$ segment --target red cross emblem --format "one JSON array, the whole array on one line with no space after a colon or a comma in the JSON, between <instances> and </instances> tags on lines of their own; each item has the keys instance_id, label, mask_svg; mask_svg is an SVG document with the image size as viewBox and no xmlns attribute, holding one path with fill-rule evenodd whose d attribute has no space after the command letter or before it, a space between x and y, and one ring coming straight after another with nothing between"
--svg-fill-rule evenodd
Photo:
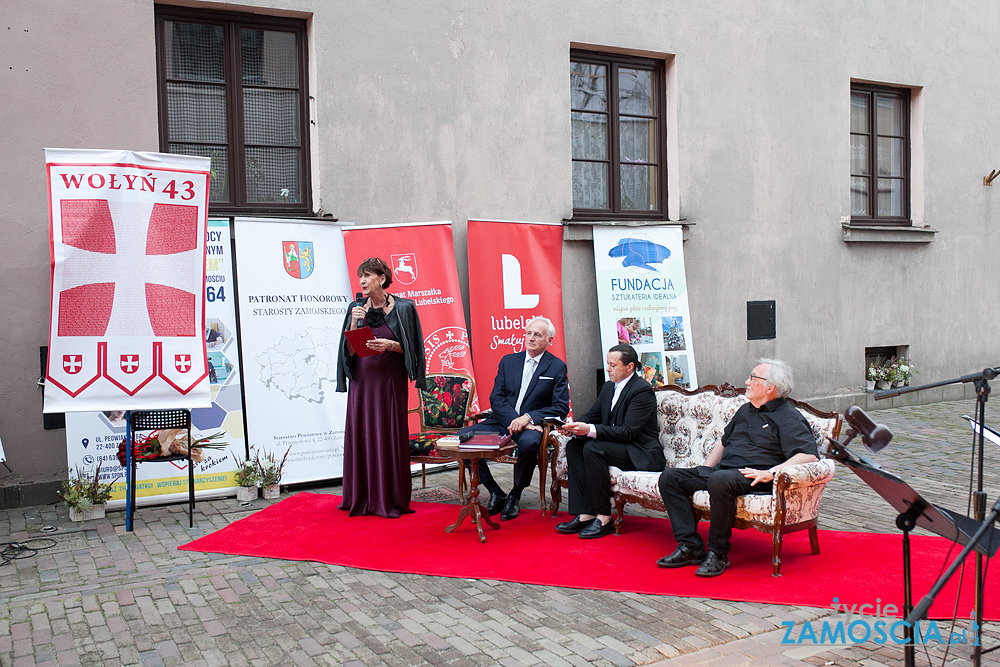
<instances>
[{"instance_id":1,"label":"red cross emblem","mask_svg":"<svg viewBox=\"0 0 1000 667\"><path fill-rule=\"evenodd\" d=\"M175 354L175 368L182 373L186 373L191 367L191 354Z\"/></svg>"},{"instance_id":2,"label":"red cross emblem","mask_svg":"<svg viewBox=\"0 0 1000 667\"><path fill-rule=\"evenodd\" d=\"M195 336L197 331L195 324L196 300L202 289L197 271L199 256L194 252L198 246L198 210L197 206L154 203L143 221L128 205L96 199L65 200L60 202L63 245L68 247L64 264L62 285L59 285L58 332L59 336ZM148 313L148 318L134 317L132 313Z\"/></svg>"},{"instance_id":3,"label":"red cross emblem","mask_svg":"<svg viewBox=\"0 0 1000 667\"><path fill-rule=\"evenodd\" d=\"M75 374L79 373L82 367L82 355L63 355L63 367L67 374Z\"/></svg>"},{"instance_id":4,"label":"red cross emblem","mask_svg":"<svg viewBox=\"0 0 1000 667\"><path fill-rule=\"evenodd\" d=\"M123 354L120 358L120 364L122 371L129 374L134 373L139 369L139 355L135 354Z\"/></svg>"}]
</instances>

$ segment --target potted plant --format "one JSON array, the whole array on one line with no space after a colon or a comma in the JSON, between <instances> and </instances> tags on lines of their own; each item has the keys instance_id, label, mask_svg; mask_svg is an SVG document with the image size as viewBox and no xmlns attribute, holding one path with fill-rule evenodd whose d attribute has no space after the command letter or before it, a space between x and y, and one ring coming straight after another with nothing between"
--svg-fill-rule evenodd
<instances>
[{"instance_id":1,"label":"potted plant","mask_svg":"<svg viewBox=\"0 0 1000 667\"><path fill-rule=\"evenodd\" d=\"M280 497L280 483L283 467L287 459L291 446L289 446L284 455L279 461L274 453L268 452L262 457L258 454L255 459L260 479L260 484L263 489L263 498L267 500L272 499L276 499Z\"/></svg>"},{"instance_id":2,"label":"potted plant","mask_svg":"<svg viewBox=\"0 0 1000 667\"><path fill-rule=\"evenodd\" d=\"M63 482L62 490L56 493L69 505L70 520L76 522L105 517L105 505L111 496L111 488L121 475L107 483L100 483L100 462L92 475L89 471L81 470L78 466L68 481Z\"/></svg>"},{"instance_id":3,"label":"potted plant","mask_svg":"<svg viewBox=\"0 0 1000 667\"><path fill-rule=\"evenodd\" d=\"M866 374L866 391L870 392L874 391L876 382L880 379L881 372L880 367L877 359L870 359L867 365Z\"/></svg>"},{"instance_id":4,"label":"potted plant","mask_svg":"<svg viewBox=\"0 0 1000 667\"><path fill-rule=\"evenodd\" d=\"M900 358L897 373L897 380L901 382L902 385L909 385L909 382L913 374L917 372L911 362L904 358Z\"/></svg>"},{"instance_id":5,"label":"potted plant","mask_svg":"<svg viewBox=\"0 0 1000 667\"><path fill-rule=\"evenodd\" d=\"M237 485L237 500L240 502L250 502L257 499L258 495L258 486L260 478L260 474L256 462L252 459L247 459L241 460L234 456L232 456L237 466L234 476L234 480Z\"/></svg>"}]
</instances>

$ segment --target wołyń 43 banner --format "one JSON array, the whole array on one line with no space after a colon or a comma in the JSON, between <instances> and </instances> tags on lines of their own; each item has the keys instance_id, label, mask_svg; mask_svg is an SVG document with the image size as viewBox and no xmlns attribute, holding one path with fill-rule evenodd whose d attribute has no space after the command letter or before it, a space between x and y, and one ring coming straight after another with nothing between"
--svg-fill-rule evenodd
<instances>
[{"instance_id":1,"label":"wo\u0142y\u0144 43 banner","mask_svg":"<svg viewBox=\"0 0 1000 667\"><path fill-rule=\"evenodd\" d=\"M468 220L468 248L472 349L484 383L493 381L489 373L495 374L504 355L524 351L524 331L527 323L533 316L544 316L552 321L558 333L548 351L565 361L565 334L563 328L561 281L561 256L562 226L558 224L483 221ZM492 384L484 385L480 390L482 409L488 408L488 399Z\"/></svg>"},{"instance_id":2,"label":"wo\u0142y\u0144 43 banner","mask_svg":"<svg viewBox=\"0 0 1000 667\"><path fill-rule=\"evenodd\" d=\"M45 149L49 199L52 296L44 411L59 412L141 408L204 407L210 406L209 376L204 335L204 272L209 173L209 158L129 151Z\"/></svg>"},{"instance_id":3,"label":"wo\u0142y\u0144 43 banner","mask_svg":"<svg viewBox=\"0 0 1000 667\"><path fill-rule=\"evenodd\" d=\"M434 222L355 227L343 230L348 269L353 283L357 285L356 269L365 258L381 257L392 269L393 282L388 291L392 294L415 301L424 339L427 373L460 373L475 378L454 256L451 222ZM417 405L416 392L411 390L409 403L412 408ZM472 410L478 411L478 402L474 396Z\"/></svg>"}]
</instances>

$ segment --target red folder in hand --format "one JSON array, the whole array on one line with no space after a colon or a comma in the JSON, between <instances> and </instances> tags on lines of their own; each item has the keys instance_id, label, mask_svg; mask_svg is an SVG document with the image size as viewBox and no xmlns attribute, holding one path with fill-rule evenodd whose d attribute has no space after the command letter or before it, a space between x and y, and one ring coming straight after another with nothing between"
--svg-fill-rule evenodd
<instances>
[{"instance_id":1,"label":"red folder in hand","mask_svg":"<svg viewBox=\"0 0 1000 667\"><path fill-rule=\"evenodd\" d=\"M381 353L380 351L368 348L366 344L367 342L376 338L372 331L369 327L365 326L354 330L349 330L345 331L345 336L357 355L361 357L365 357Z\"/></svg>"}]
</instances>

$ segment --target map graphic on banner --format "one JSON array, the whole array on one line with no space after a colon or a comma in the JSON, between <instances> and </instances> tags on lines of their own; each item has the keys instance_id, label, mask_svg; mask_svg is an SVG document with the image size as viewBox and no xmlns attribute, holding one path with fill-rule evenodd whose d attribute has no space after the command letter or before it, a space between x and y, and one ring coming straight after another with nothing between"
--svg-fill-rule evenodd
<instances>
[{"instance_id":1,"label":"map graphic on banner","mask_svg":"<svg viewBox=\"0 0 1000 667\"><path fill-rule=\"evenodd\" d=\"M205 304L203 288L209 169L209 158L132 151L45 149L50 212L51 314L44 402L45 413L111 409L207 406L210 400L206 350L201 335Z\"/></svg>"},{"instance_id":2,"label":"map graphic on banner","mask_svg":"<svg viewBox=\"0 0 1000 667\"><path fill-rule=\"evenodd\" d=\"M690 316L683 256L682 229L665 226L643 227L639 232L616 227L595 225L593 232L602 347L604 351L621 342L628 342L637 350L640 360L640 374L655 387L671 384L686 388L698 387L692 340Z\"/></svg>"},{"instance_id":3,"label":"map graphic on banner","mask_svg":"<svg viewBox=\"0 0 1000 667\"><path fill-rule=\"evenodd\" d=\"M366 226L344 229L344 240L349 274L356 282L356 268L367 257L382 257L392 269L393 282L388 291L392 294L414 300L423 333L427 373L460 373L475 377L467 327L462 306L454 254L451 222L440 222ZM418 405L416 392L411 382L409 404L413 408ZM479 410L478 397L474 396L472 406L474 412ZM416 415L411 415L411 426L415 427ZM477 394L485 393L477 388Z\"/></svg>"},{"instance_id":4,"label":"map graphic on banner","mask_svg":"<svg viewBox=\"0 0 1000 667\"><path fill-rule=\"evenodd\" d=\"M279 460L289 451L281 482L288 484L340 477L342 473L346 394L336 394L337 363L341 326L353 296L345 262L343 237L339 225L298 221L236 218L235 223L240 306L240 320L244 368L248 439L251 450L261 455L272 452Z\"/></svg>"},{"instance_id":5,"label":"map graphic on banner","mask_svg":"<svg viewBox=\"0 0 1000 667\"><path fill-rule=\"evenodd\" d=\"M504 355L524 351L524 331L527 323L533 316L543 316L551 320L556 330L556 336L548 351L565 361L565 335L563 324L561 279L562 271L561 251L563 230L561 224L504 222L468 220L468 254L472 344L473 354L485 385L480 392L481 409L487 409L492 380Z\"/></svg>"},{"instance_id":6,"label":"map graphic on banner","mask_svg":"<svg viewBox=\"0 0 1000 667\"><path fill-rule=\"evenodd\" d=\"M208 369L212 402L210 407L192 409L193 440L222 432L217 441L229 444L227 450L203 449L200 457L195 457L195 476L196 498L205 498L232 495L236 485L232 477L236 468L234 455L242 459L246 453L243 420L239 349L237 333L230 230L228 220L208 219L205 270L206 318L203 338L208 351ZM98 412L75 412L66 414L67 459L70 469L95 470L97 463L101 464L101 482L110 483L122 475L113 486L110 507L124 507L125 491L124 471L117 459L119 444L126 435L125 410L107 410ZM136 501L138 505L187 499L187 464L184 460L166 463L137 465Z\"/></svg>"}]
</instances>

